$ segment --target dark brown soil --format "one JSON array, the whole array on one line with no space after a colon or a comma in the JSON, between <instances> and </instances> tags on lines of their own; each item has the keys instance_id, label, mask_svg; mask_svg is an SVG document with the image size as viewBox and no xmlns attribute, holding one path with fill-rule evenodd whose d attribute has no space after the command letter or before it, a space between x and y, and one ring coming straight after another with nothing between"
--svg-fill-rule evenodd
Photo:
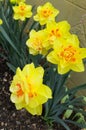
<instances>
[{"instance_id":1,"label":"dark brown soil","mask_svg":"<svg viewBox=\"0 0 86 130\"><path fill-rule=\"evenodd\" d=\"M6 64L6 61L4 59L0 58L0 130L65 130L65 129L57 124L54 124L53 129L49 129L48 125L39 117L37 116L33 116L28 113L25 109L23 109L19 111L16 110L14 105L10 100L10 95L9 88L11 80L12 80L13 74L8 68ZM80 129L72 125L70 125L71 130L80 130Z\"/></svg>"}]
</instances>

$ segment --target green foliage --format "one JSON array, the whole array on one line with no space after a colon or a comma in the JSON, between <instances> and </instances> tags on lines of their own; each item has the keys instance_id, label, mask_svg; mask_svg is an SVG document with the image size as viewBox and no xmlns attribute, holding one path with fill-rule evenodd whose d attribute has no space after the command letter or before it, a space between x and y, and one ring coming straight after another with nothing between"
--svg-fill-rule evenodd
<instances>
[{"instance_id":1,"label":"green foliage","mask_svg":"<svg viewBox=\"0 0 86 130\"><path fill-rule=\"evenodd\" d=\"M56 76L54 71L52 72L47 76L50 76L46 79L48 79L48 84L49 86L51 83L49 81L52 81L52 84L51 87L53 91L53 99L48 101L45 105L44 119L48 121L49 122L56 122L62 125L63 125L63 128L64 126L66 130L70 130L70 129L67 124L67 123L71 123L75 125L76 125L81 128L85 128L86 126L86 120L85 122L86 116L86 111L83 110L83 109L86 105L85 97L81 96L79 96L75 97L76 94L79 90L86 89L86 84L78 86L76 86L73 88L68 90L66 86L65 87L65 82L68 77L69 74L63 75L64 76L60 75L57 76L57 73ZM53 80L49 80L50 78ZM76 118L77 117L79 118Z\"/></svg>"},{"instance_id":2,"label":"green foliage","mask_svg":"<svg viewBox=\"0 0 86 130\"><path fill-rule=\"evenodd\" d=\"M25 64L30 63L31 61L31 57L26 47L26 40L28 37L28 35L27 28L29 32L32 28L36 28L35 24L37 23L35 22L30 22L29 19L26 19L26 20L22 22L22 21L15 20L13 19L13 15L12 4L8 1L10 0L7 0L5 1L0 2L0 17L3 21L3 23L0 27L0 43L4 49L6 54L0 55L5 57L7 61L7 64L14 73L17 67L19 67L23 68Z\"/></svg>"}]
</instances>

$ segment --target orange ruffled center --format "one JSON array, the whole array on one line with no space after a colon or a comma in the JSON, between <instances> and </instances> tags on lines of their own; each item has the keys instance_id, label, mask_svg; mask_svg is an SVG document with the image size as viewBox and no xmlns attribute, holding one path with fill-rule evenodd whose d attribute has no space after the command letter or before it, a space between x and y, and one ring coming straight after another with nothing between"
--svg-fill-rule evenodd
<instances>
[{"instance_id":1,"label":"orange ruffled center","mask_svg":"<svg viewBox=\"0 0 86 130\"><path fill-rule=\"evenodd\" d=\"M22 96L24 93L21 88L21 85L19 84L17 84L18 89L17 94L18 97Z\"/></svg>"},{"instance_id":2,"label":"orange ruffled center","mask_svg":"<svg viewBox=\"0 0 86 130\"><path fill-rule=\"evenodd\" d=\"M55 36L58 37L56 38L61 37L61 33L60 33L59 29L52 29L50 35L51 36Z\"/></svg>"},{"instance_id":3,"label":"orange ruffled center","mask_svg":"<svg viewBox=\"0 0 86 130\"><path fill-rule=\"evenodd\" d=\"M42 15L43 16L46 18L49 17L53 12L49 9L47 7L44 11L43 9L41 13Z\"/></svg>"},{"instance_id":4,"label":"orange ruffled center","mask_svg":"<svg viewBox=\"0 0 86 130\"><path fill-rule=\"evenodd\" d=\"M29 83L29 90L30 90L28 94L29 98L33 98L33 97L37 96L37 95L36 91L35 93L31 85ZM18 89L17 94L18 97L22 96L24 93L21 88L21 85L19 84L17 84Z\"/></svg>"},{"instance_id":5,"label":"orange ruffled center","mask_svg":"<svg viewBox=\"0 0 86 130\"><path fill-rule=\"evenodd\" d=\"M37 96L37 94L38 93L34 92L34 90L30 84L29 85L30 92L28 94L29 98L32 98Z\"/></svg>"},{"instance_id":6,"label":"orange ruffled center","mask_svg":"<svg viewBox=\"0 0 86 130\"><path fill-rule=\"evenodd\" d=\"M35 38L33 42L33 44L34 48L38 51L41 51L42 49L42 43L41 39L37 38Z\"/></svg>"},{"instance_id":7,"label":"orange ruffled center","mask_svg":"<svg viewBox=\"0 0 86 130\"><path fill-rule=\"evenodd\" d=\"M23 16L24 16L25 12L25 10L26 6L24 5L20 5L19 7L20 15Z\"/></svg>"},{"instance_id":8,"label":"orange ruffled center","mask_svg":"<svg viewBox=\"0 0 86 130\"><path fill-rule=\"evenodd\" d=\"M76 57L75 56L76 52L77 52L75 48L70 45L69 46L63 49L60 53L60 57L64 59L65 59L66 62L75 62L76 61Z\"/></svg>"}]
</instances>

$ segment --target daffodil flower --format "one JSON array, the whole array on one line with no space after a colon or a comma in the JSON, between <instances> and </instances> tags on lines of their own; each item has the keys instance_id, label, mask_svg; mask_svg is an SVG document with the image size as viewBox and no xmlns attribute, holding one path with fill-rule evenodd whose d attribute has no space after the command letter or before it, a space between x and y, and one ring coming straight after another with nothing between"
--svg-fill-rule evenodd
<instances>
[{"instance_id":1,"label":"daffodil flower","mask_svg":"<svg viewBox=\"0 0 86 130\"><path fill-rule=\"evenodd\" d=\"M52 4L48 2L42 6L38 6L37 10L37 14L34 16L34 20L37 21L39 21L40 24L43 25L47 23L49 21L55 21L55 18L59 12L59 10L55 9L52 5Z\"/></svg>"},{"instance_id":2,"label":"daffodil flower","mask_svg":"<svg viewBox=\"0 0 86 130\"><path fill-rule=\"evenodd\" d=\"M31 13L32 6L30 5L28 5L22 2L20 2L19 5L15 5L13 8L14 13L14 17L12 17L16 20L20 20L23 21L27 18L30 18L32 15L32 11Z\"/></svg>"},{"instance_id":3,"label":"daffodil flower","mask_svg":"<svg viewBox=\"0 0 86 130\"><path fill-rule=\"evenodd\" d=\"M56 40L63 39L67 39L67 38L70 34L69 30L70 32L70 24L66 21L62 21L57 23L55 22L56 21L52 22L51 21L47 23L46 31L47 31L50 44L52 44L53 45L55 41Z\"/></svg>"},{"instance_id":4,"label":"daffodil flower","mask_svg":"<svg viewBox=\"0 0 86 130\"><path fill-rule=\"evenodd\" d=\"M19 109L25 108L33 115L41 115L42 113L42 104L43 104L48 101L49 98L52 98L52 94L51 90L47 85L43 84L43 79L44 69L41 67L39 67L35 68L33 63L29 64L26 64L22 71L20 68L17 68L16 75L14 77L10 87L10 90L12 94L11 95L11 100L14 104L15 103L16 108Z\"/></svg>"},{"instance_id":5,"label":"daffodil flower","mask_svg":"<svg viewBox=\"0 0 86 130\"><path fill-rule=\"evenodd\" d=\"M37 32L34 30L33 29L30 33L30 37L26 42L26 44L29 48L30 55L31 54L35 55L40 54L45 55L50 48L50 45L48 41L48 35L45 30L41 30Z\"/></svg>"},{"instance_id":6,"label":"daffodil flower","mask_svg":"<svg viewBox=\"0 0 86 130\"><path fill-rule=\"evenodd\" d=\"M54 50L49 53L47 57L47 60L52 63L55 64L56 64L58 65L57 70L58 68L58 73L63 74L64 74L71 70L78 72L80 72L84 71L84 65L82 59L86 58L86 48L80 48L79 45L79 41L76 35L71 35L67 40L57 41L59 42L54 45Z\"/></svg>"}]
</instances>

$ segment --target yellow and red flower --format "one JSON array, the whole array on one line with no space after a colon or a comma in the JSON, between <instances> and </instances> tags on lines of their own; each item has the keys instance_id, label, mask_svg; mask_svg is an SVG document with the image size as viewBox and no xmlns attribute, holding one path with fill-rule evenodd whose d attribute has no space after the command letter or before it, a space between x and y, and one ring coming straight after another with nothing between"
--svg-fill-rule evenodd
<instances>
[{"instance_id":1,"label":"yellow and red flower","mask_svg":"<svg viewBox=\"0 0 86 130\"><path fill-rule=\"evenodd\" d=\"M40 24L43 25L47 23L49 21L55 21L55 18L59 12L59 10L55 9L52 5L52 4L48 2L42 6L39 6L37 9L37 13L34 17L35 22L36 21L39 21Z\"/></svg>"},{"instance_id":2,"label":"yellow and red flower","mask_svg":"<svg viewBox=\"0 0 86 130\"><path fill-rule=\"evenodd\" d=\"M37 54L41 54L45 55L50 48L50 45L47 38L48 38L48 35L46 31L45 30L41 30L37 32L34 30L33 29L30 33L30 37L27 41L26 43L29 48L29 50L30 54L37 55Z\"/></svg>"},{"instance_id":3,"label":"yellow and red flower","mask_svg":"<svg viewBox=\"0 0 86 130\"><path fill-rule=\"evenodd\" d=\"M56 40L64 39L68 39L66 38L70 36L70 31L69 33L70 29L70 25L67 21L63 21L56 23L55 21L53 22L48 22L47 25L46 30L48 34L49 42L49 43L53 45Z\"/></svg>"},{"instance_id":4,"label":"yellow and red flower","mask_svg":"<svg viewBox=\"0 0 86 130\"><path fill-rule=\"evenodd\" d=\"M59 42L54 45L54 50L49 53L47 57L47 60L52 63L55 64L56 64L58 65L57 70L58 68L58 73L63 74L64 74L71 70L78 72L80 72L84 71L84 65L82 59L86 58L86 48L80 48L79 45L79 41L76 35L71 35L67 40L63 40L57 41Z\"/></svg>"},{"instance_id":5,"label":"yellow and red flower","mask_svg":"<svg viewBox=\"0 0 86 130\"><path fill-rule=\"evenodd\" d=\"M15 103L16 108L19 109L25 108L33 115L41 115L42 113L42 104L43 104L50 98L52 98L52 94L51 90L48 86L43 84L43 79L44 69L41 67L39 67L35 68L33 62L32 64L28 64L24 67L22 71L21 70L20 68L17 68L17 71L15 76L14 77L10 87L10 90L12 94L11 95L11 100L14 104Z\"/></svg>"},{"instance_id":6,"label":"yellow and red flower","mask_svg":"<svg viewBox=\"0 0 86 130\"><path fill-rule=\"evenodd\" d=\"M27 18L30 18L32 15L32 11L31 13L32 6L30 5L28 5L22 2L20 2L19 5L15 5L13 8L14 14L14 18L15 20L19 20L23 21Z\"/></svg>"}]
</instances>

